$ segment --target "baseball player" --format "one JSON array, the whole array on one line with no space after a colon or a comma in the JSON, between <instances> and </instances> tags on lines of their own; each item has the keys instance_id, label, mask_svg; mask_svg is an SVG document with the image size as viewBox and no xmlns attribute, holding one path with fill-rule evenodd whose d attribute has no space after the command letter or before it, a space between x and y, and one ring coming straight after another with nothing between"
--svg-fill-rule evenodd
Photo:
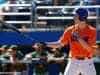
<instances>
[{"instance_id":1,"label":"baseball player","mask_svg":"<svg viewBox=\"0 0 100 75\"><path fill-rule=\"evenodd\" d=\"M74 25L71 26L66 29L65 30L59 41L55 43L50 43L57 46L58 47L60 46L64 46L68 44L70 45L70 49L69 58L70 58L66 68L65 69L64 75L80 75L78 74L85 75L96 75L96 71L94 66L92 58L95 52L95 48L94 47L96 44L96 29L87 23L88 12L87 10L83 8L80 8L76 10L76 13L74 17Z\"/></svg>"}]
</instances>

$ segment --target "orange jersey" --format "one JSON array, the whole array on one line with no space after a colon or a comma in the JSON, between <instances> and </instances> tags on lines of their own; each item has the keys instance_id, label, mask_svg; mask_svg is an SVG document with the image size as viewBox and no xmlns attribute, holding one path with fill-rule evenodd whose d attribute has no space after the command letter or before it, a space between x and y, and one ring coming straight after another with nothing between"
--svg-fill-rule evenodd
<instances>
[{"instance_id":1,"label":"orange jersey","mask_svg":"<svg viewBox=\"0 0 100 75\"><path fill-rule=\"evenodd\" d=\"M76 30L75 29L75 28L76 27L72 26L66 29L65 30L64 34L61 36L60 41L61 44L66 45L69 43L70 47L70 53L72 57L78 57L76 56L87 57L92 57L94 52L94 48L93 50L87 50L77 41L73 39L72 35L72 31ZM85 27L83 30L79 30L78 32L80 36L83 40L87 42L87 44L91 47L95 45L96 45L96 29L93 27L89 25L90 26Z\"/></svg>"}]
</instances>

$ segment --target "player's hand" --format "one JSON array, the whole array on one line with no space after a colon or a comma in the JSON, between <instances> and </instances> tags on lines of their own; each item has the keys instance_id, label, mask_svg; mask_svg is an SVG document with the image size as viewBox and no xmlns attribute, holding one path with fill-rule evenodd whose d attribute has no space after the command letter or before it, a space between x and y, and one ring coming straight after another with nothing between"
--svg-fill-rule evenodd
<instances>
[{"instance_id":1,"label":"player's hand","mask_svg":"<svg viewBox=\"0 0 100 75\"><path fill-rule=\"evenodd\" d=\"M72 35L73 39L77 41L78 41L78 40L80 37L79 33L77 32L73 32Z\"/></svg>"}]
</instances>

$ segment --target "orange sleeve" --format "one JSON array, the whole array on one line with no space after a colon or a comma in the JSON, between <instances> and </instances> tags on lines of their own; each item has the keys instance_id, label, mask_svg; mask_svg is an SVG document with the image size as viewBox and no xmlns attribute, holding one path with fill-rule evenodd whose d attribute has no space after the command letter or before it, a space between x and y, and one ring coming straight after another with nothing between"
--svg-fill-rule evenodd
<instances>
[{"instance_id":1,"label":"orange sleeve","mask_svg":"<svg viewBox=\"0 0 100 75\"><path fill-rule=\"evenodd\" d=\"M94 31L89 35L91 35L89 39L88 38L88 43L92 49L92 51L90 52L95 53L96 49L95 47L96 45L96 31Z\"/></svg>"},{"instance_id":2,"label":"orange sleeve","mask_svg":"<svg viewBox=\"0 0 100 75\"><path fill-rule=\"evenodd\" d=\"M90 38L88 40L88 44L91 46L95 46L96 44L96 31L94 31L90 34Z\"/></svg>"},{"instance_id":3,"label":"orange sleeve","mask_svg":"<svg viewBox=\"0 0 100 75\"><path fill-rule=\"evenodd\" d=\"M68 44L70 37L70 32L67 30L65 30L65 31L62 36L61 35L59 42L60 40L60 42L63 46Z\"/></svg>"}]
</instances>

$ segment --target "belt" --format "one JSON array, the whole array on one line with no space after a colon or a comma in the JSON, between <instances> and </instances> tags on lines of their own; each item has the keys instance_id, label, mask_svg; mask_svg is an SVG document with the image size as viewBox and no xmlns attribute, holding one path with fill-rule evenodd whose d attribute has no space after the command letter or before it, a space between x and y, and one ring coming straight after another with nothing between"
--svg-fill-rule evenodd
<instances>
[{"instance_id":1,"label":"belt","mask_svg":"<svg viewBox=\"0 0 100 75\"><path fill-rule=\"evenodd\" d=\"M91 59L91 57L72 57L73 60L73 58L79 60Z\"/></svg>"}]
</instances>

